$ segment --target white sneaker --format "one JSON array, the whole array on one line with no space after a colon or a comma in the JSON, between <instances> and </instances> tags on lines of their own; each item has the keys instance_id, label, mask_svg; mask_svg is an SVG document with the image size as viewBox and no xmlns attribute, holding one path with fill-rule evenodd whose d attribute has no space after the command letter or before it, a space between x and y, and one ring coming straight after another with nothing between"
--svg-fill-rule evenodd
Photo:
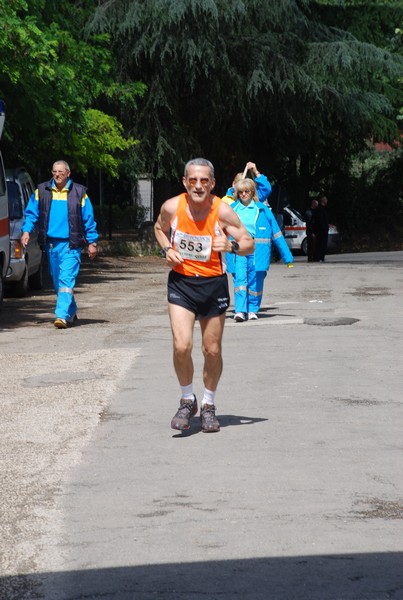
<instances>
[{"instance_id":1,"label":"white sneaker","mask_svg":"<svg viewBox=\"0 0 403 600\"><path fill-rule=\"evenodd\" d=\"M256 320L258 319L258 315L257 314L253 312L249 312L248 315L248 320Z\"/></svg>"},{"instance_id":2,"label":"white sneaker","mask_svg":"<svg viewBox=\"0 0 403 600\"><path fill-rule=\"evenodd\" d=\"M245 319L245 314L240 312L239 312L235 314L234 319L237 322L243 322L247 319Z\"/></svg>"}]
</instances>

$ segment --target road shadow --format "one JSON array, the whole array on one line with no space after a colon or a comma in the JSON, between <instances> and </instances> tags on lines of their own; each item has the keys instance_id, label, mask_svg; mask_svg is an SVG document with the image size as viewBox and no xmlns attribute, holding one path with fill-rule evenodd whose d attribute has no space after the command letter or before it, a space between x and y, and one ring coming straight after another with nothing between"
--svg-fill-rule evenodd
<instances>
[{"instance_id":1,"label":"road shadow","mask_svg":"<svg viewBox=\"0 0 403 600\"><path fill-rule=\"evenodd\" d=\"M56 300L56 296L50 276L46 259L43 269L43 290L29 291L28 296L21 298L13 297L10 286L5 286L5 295L0 316L0 331L29 326L52 324L54 317L54 311ZM131 283L137 279L139 280L138 285L142 284L144 274L154 271L154 265L156 273L163 268L154 257L140 258L142 257L97 257L93 262L83 253L80 272L76 282L75 293L79 301L80 293L88 293L87 287L94 283L98 284L114 282L118 283L127 281ZM88 325L92 323L101 323L105 321L92 321L88 320L81 320L81 325Z\"/></svg>"},{"instance_id":2,"label":"road shadow","mask_svg":"<svg viewBox=\"0 0 403 600\"><path fill-rule=\"evenodd\" d=\"M89 259L87 255L83 255L80 270L79 276L77 281L78 285L86 285L95 280L99 283L114 281L131 281L142 275L162 272L166 274L167 270L159 257L152 256L144 257L137 257L115 256L111 257L103 256L99 256L93 261Z\"/></svg>"},{"instance_id":3,"label":"road shadow","mask_svg":"<svg viewBox=\"0 0 403 600\"><path fill-rule=\"evenodd\" d=\"M0 578L0 597L4 600L89 600L150 600L157 598L168 600L315 600L400 600L403 596L403 553L398 552L360 554L308 555L284 557L269 557L249 559L158 564L77 570L22 576Z\"/></svg>"},{"instance_id":4,"label":"road shadow","mask_svg":"<svg viewBox=\"0 0 403 600\"><path fill-rule=\"evenodd\" d=\"M35 325L45 325L51 323L54 318L54 308L56 300L56 294L46 287L46 288L24 298L16 298L5 296L0 316L0 331Z\"/></svg>"},{"instance_id":5,"label":"road shadow","mask_svg":"<svg viewBox=\"0 0 403 600\"><path fill-rule=\"evenodd\" d=\"M251 417L235 415L227 415L217 414L217 418L219 419L221 429L231 426L249 425L269 420L267 418ZM197 433L201 433L200 424L200 417L197 415L190 420L190 429L181 431L173 435L174 438L179 438L188 437Z\"/></svg>"}]
</instances>

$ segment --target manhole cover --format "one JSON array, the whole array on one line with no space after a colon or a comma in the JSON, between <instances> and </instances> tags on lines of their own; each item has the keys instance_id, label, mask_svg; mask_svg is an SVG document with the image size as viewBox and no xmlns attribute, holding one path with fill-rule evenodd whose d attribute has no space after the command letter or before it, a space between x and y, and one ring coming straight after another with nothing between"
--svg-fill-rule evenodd
<instances>
[{"instance_id":1,"label":"manhole cover","mask_svg":"<svg viewBox=\"0 0 403 600\"><path fill-rule=\"evenodd\" d=\"M359 321L359 319L343 317L344 318L334 318L318 317L313 318L305 318L304 323L309 325L324 326L334 326L347 325L351 325Z\"/></svg>"}]
</instances>

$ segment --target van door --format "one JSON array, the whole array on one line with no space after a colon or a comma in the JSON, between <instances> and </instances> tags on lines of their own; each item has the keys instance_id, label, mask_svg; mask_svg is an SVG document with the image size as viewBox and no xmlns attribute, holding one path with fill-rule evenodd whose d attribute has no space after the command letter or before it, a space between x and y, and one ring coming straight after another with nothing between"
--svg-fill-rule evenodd
<instances>
[{"instance_id":1,"label":"van door","mask_svg":"<svg viewBox=\"0 0 403 600\"><path fill-rule=\"evenodd\" d=\"M8 203L7 190L4 166L0 151L0 310L2 304L4 293L4 280L8 271L10 256L9 218L8 213ZM5 118L3 102L0 99L0 139L1 141Z\"/></svg>"},{"instance_id":2,"label":"van door","mask_svg":"<svg viewBox=\"0 0 403 600\"><path fill-rule=\"evenodd\" d=\"M296 252L302 252L306 255L306 224L298 211L289 206L283 209L284 219L284 237L290 250Z\"/></svg>"}]
</instances>

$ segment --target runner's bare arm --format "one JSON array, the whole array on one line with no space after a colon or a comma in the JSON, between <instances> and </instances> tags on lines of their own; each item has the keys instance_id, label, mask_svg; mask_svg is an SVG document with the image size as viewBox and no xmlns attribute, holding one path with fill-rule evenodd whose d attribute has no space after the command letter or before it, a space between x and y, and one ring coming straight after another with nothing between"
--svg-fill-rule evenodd
<instances>
[{"instance_id":1,"label":"runner's bare arm","mask_svg":"<svg viewBox=\"0 0 403 600\"><path fill-rule=\"evenodd\" d=\"M221 252L232 252L232 245L227 236L231 236L239 245L239 250L235 253L238 255L244 255L253 254L255 247L254 240L249 234L237 215L230 206L223 202L221 202L218 215L225 234L226 235L218 236L213 240L213 250Z\"/></svg>"},{"instance_id":2,"label":"runner's bare arm","mask_svg":"<svg viewBox=\"0 0 403 600\"><path fill-rule=\"evenodd\" d=\"M154 227L154 231L157 242L163 250L164 249L170 247L170 249L165 251L167 266L171 267L184 262L182 256L171 247L170 236L171 221L177 209L178 201L178 197L174 197L166 201L162 206L158 217Z\"/></svg>"}]
</instances>

